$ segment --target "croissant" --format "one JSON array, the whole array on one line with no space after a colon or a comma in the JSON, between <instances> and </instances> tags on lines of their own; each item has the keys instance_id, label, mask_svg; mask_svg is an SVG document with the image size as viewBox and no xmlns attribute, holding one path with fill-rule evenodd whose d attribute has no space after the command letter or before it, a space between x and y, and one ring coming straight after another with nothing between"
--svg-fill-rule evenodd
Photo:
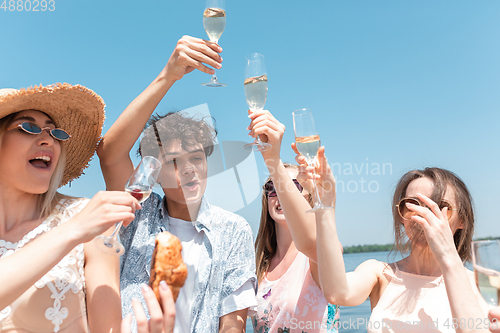
<instances>
[{"instance_id":1,"label":"croissant","mask_svg":"<svg viewBox=\"0 0 500 333\"><path fill-rule=\"evenodd\" d=\"M157 235L155 241L155 248L152 256L151 271L149 284L155 293L160 304L162 304L160 300L159 287L160 281L164 280L170 288L172 292L175 302L187 276L187 267L183 261L181 253L182 247L180 240L177 237L170 233L165 231Z\"/></svg>"}]
</instances>

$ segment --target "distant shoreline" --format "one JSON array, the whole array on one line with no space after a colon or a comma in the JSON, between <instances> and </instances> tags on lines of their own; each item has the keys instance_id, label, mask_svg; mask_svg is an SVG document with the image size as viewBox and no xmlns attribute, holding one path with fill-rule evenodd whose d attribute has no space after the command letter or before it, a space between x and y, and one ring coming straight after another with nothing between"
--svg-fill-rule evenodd
<instances>
[{"instance_id":1,"label":"distant shoreline","mask_svg":"<svg viewBox=\"0 0 500 333\"><path fill-rule=\"evenodd\" d=\"M357 253L370 252L374 252L391 251L393 248L393 244L386 244L382 245L378 244L373 244L369 245L344 246L344 254ZM473 240L475 241L488 240L491 240L500 239L500 237L487 237L483 238L479 238Z\"/></svg>"}]
</instances>

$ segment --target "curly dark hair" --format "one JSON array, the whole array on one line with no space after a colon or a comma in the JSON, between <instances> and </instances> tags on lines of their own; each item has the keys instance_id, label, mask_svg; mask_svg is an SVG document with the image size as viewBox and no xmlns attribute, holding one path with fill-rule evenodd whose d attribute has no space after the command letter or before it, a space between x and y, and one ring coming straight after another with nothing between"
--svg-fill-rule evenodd
<instances>
[{"instance_id":1,"label":"curly dark hair","mask_svg":"<svg viewBox=\"0 0 500 333\"><path fill-rule=\"evenodd\" d=\"M146 124L137 153L140 156L160 156L160 148L173 140L180 140L184 150L189 151L195 146L201 144L207 157L212 154L216 143L217 131L214 118L210 117L215 125L211 126L205 119L208 117L198 118L181 111L170 112L165 115L153 115Z\"/></svg>"}]
</instances>

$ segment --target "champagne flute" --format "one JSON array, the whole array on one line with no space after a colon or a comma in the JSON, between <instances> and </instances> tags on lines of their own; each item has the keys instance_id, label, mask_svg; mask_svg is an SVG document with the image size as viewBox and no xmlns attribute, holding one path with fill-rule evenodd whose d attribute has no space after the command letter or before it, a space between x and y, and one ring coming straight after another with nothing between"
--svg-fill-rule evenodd
<instances>
[{"instance_id":1,"label":"champagne flute","mask_svg":"<svg viewBox=\"0 0 500 333\"><path fill-rule=\"evenodd\" d=\"M488 304L494 306L500 305L499 301L500 299L500 240L488 240L486 241L477 241L473 242L473 264L475 275L476 284L483 297Z\"/></svg>"},{"instance_id":2,"label":"champagne flute","mask_svg":"<svg viewBox=\"0 0 500 333\"><path fill-rule=\"evenodd\" d=\"M258 53L253 53L246 56L246 61L244 87L245 95L247 103L252 113L253 112L263 110L267 97L268 86L267 73L264 60L264 56ZM246 149L258 151L266 151L271 149L271 145L267 143L262 142L258 136L257 136L254 142L244 145Z\"/></svg>"},{"instance_id":3,"label":"champagne flute","mask_svg":"<svg viewBox=\"0 0 500 333\"><path fill-rule=\"evenodd\" d=\"M144 156L129 179L125 188L125 191L130 194L141 203L147 199L151 193L154 185L157 181L162 165L160 161L153 157L149 156ZM123 222L118 222L112 234L110 237L102 235L98 236L94 239L94 244L104 253L112 255L122 255L125 250L118 237L118 232L121 227Z\"/></svg>"},{"instance_id":4,"label":"champagne flute","mask_svg":"<svg viewBox=\"0 0 500 333\"><path fill-rule=\"evenodd\" d=\"M203 22L204 28L211 42L217 43L225 28L226 24L225 0L206 0L206 8L203 14ZM214 87L224 87L228 85L218 81L214 69L214 73L212 76L210 81L206 83L202 83L203 86Z\"/></svg>"},{"instance_id":5,"label":"champagne flute","mask_svg":"<svg viewBox=\"0 0 500 333\"><path fill-rule=\"evenodd\" d=\"M293 112L293 119L296 147L299 152L306 158L308 165L314 166L318 150L320 147L320 137L316 128L312 112L312 110L303 108L305 109L300 109ZM315 199L313 208L306 212L311 212L328 209L332 209L333 207L324 206L321 201L318 192L315 179L312 180Z\"/></svg>"}]
</instances>

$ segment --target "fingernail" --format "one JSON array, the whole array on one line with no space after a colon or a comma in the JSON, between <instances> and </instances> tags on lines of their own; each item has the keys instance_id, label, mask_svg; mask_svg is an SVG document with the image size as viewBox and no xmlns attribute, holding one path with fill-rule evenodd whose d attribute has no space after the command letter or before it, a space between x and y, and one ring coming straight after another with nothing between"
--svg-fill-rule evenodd
<instances>
[{"instance_id":1,"label":"fingernail","mask_svg":"<svg viewBox=\"0 0 500 333\"><path fill-rule=\"evenodd\" d=\"M168 287L167 283L163 280L161 281L160 282L160 287L164 290L166 290Z\"/></svg>"},{"instance_id":2,"label":"fingernail","mask_svg":"<svg viewBox=\"0 0 500 333\"><path fill-rule=\"evenodd\" d=\"M210 74L214 74L215 72L215 70L211 69L209 70Z\"/></svg>"},{"instance_id":3,"label":"fingernail","mask_svg":"<svg viewBox=\"0 0 500 333\"><path fill-rule=\"evenodd\" d=\"M220 55L220 62L224 61L223 60L223 59Z\"/></svg>"},{"instance_id":4,"label":"fingernail","mask_svg":"<svg viewBox=\"0 0 500 333\"><path fill-rule=\"evenodd\" d=\"M142 283L141 286L142 291L144 292L148 292L149 290L149 286L144 283Z\"/></svg>"}]
</instances>

